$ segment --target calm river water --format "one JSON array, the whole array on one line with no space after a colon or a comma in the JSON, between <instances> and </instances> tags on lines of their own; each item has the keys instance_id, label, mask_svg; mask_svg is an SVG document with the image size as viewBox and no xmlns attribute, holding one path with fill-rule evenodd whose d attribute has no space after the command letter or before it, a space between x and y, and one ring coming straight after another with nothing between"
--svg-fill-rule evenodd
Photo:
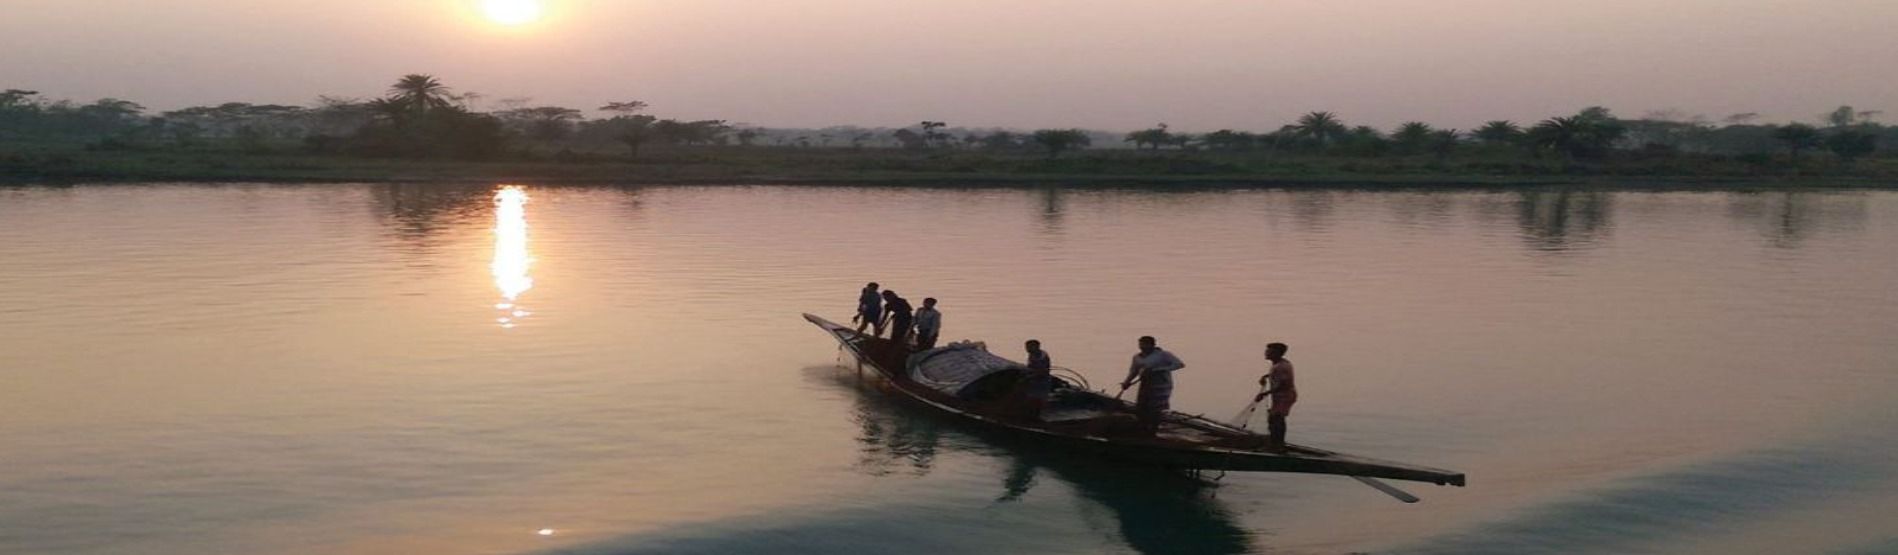
<instances>
[{"instance_id":1,"label":"calm river water","mask_svg":"<svg viewBox=\"0 0 1898 555\"><path fill-rule=\"evenodd\" d=\"M1898 191L1658 192L1550 189L1446 192L953 190L787 187L523 187L424 185L132 185L0 190L0 553L118 554L567 553L1898 553ZM1029 336L1100 385L1117 379L1138 335L1151 334L1183 359L1174 408L1227 416L1249 401L1265 341L1290 342L1303 391L1291 428L1298 443L1468 472L1468 489L1401 483L1426 501L1406 506L1341 476L1231 475L1214 487L993 440L893 401L842 368L833 342L798 317L801 311L847 319L858 288L874 279L913 299L940 297L948 339L982 339L1009 356Z\"/></svg>"}]
</instances>

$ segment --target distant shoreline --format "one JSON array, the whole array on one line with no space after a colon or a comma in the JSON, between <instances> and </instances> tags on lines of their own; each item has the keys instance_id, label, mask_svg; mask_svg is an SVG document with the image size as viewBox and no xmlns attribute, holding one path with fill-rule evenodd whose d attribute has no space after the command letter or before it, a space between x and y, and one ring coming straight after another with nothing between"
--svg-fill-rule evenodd
<instances>
[{"instance_id":1,"label":"distant shoreline","mask_svg":"<svg viewBox=\"0 0 1898 555\"><path fill-rule=\"evenodd\" d=\"M605 159L583 161L513 160L470 162L433 159L353 158L287 154L149 151L113 152L63 150L38 154L10 154L0 148L0 183L11 185L164 182L413 183L511 183L561 185L809 185L950 188L1004 187L1241 189L1248 188L1319 189L1496 188L1562 186L1656 189L1836 188L1863 189L1898 188L1898 177L1888 176L1887 164L1867 163L1861 171L1842 175L1832 172L1816 175L1671 175L1644 168L1603 165L1580 167L1585 172L1548 174L1459 172L1456 166L1402 165L1403 173L1360 171L1347 159L1291 159L1282 172L1271 167L1247 172L1169 173L1167 164L1202 165L1207 159L1193 156L1158 157L1127 153L1059 160L975 157L942 159L865 156L823 151L777 151L768 156L715 156L696 152L639 162ZM1143 164L1139 173L1122 171L1130 160ZM1070 165L1084 171L1054 171ZM894 169L865 169L893 165Z\"/></svg>"}]
</instances>

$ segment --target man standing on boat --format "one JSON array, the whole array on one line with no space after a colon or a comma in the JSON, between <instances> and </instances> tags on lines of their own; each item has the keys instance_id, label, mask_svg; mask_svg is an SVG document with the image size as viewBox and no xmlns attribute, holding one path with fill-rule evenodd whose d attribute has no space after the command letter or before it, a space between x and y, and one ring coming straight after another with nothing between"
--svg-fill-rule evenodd
<instances>
[{"instance_id":1,"label":"man standing on boat","mask_svg":"<svg viewBox=\"0 0 1898 555\"><path fill-rule=\"evenodd\" d=\"M1291 408L1297 399L1293 363L1284 357L1289 348L1286 344L1274 342L1267 345L1264 356L1270 364L1269 373L1260 379L1261 386L1270 386L1255 397L1255 402L1262 401L1269 395L1273 400L1268 411L1268 428L1270 439L1270 447L1276 450L1284 450L1286 446L1287 420Z\"/></svg>"},{"instance_id":2,"label":"man standing on boat","mask_svg":"<svg viewBox=\"0 0 1898 555\"><path fill-rule=\"evenodd\" d=\"M912 330L913 320L912 306L904 299L891 290L883 290L882 296L885 313L883 320L890 331L889 339L899 344L906 344Z\"/></svg>"},{"instance_id":3,"label":"man standing on boat","mask_svg":"<svg viewBox=\"0 0 1898 555\"><path fill-rule=\"evenodd\" d=\"M858 322L857 333L863 333L868 328L874 327L873 336L881 336L883 328L881 298L878 290L880 285L875 282L870 282L862 289L856 315L852 320Z\"/></svg>"},{"instance_id":4,"label":"man standing on boat","mask_svg":"<svg viewBox=\"0 0 1898 555\"><path fill-rule=\"evenodd\" d=\"M1121 384L1122 393L1137 382L1140 386L1136 403L1136 411L1143 431L1150 435L1156 433L1163 413L1170 409L1170 397L1173 387L1172 373L1185 367L1183 363L1174 355L1158 347L1155 338L1147 335L1138 339L1139 353L1133 356L1128 376Z\"/></svg>"},{"instance_id":5,"label":"man standing on boat","mask_svg":"<svg viewBox=\"0 0 1898 555\"><path fill-rule=\"evenodd\" d=\"M916 349L921 350L927 350L933 348L937 342L941 326L941 313L936 309L937 299L932 297L924 299L922 308L916 311L914 316L916 335Z\"/></svg>"},{"instance_id":6,"label":"man standing on boat","mask_svg":"<svg viewBox=\"0 0 1898 555\"><path fill-rule=\"evenodd\" d=\"M1041 343L1033 338L1024 342L1027 353L1026 371L1022 382L1023 416L1038 420L1052 393L1053 379L1051 374L1052 366L1051 356L1041 348Z\"/></svg>"}]
</instances>

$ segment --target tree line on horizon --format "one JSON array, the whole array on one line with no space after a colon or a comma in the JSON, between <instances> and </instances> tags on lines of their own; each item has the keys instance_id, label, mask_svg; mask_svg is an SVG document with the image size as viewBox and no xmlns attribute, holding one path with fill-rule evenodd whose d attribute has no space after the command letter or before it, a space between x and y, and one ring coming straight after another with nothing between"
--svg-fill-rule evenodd
<instances>
[{"instance_id":1,"label":"tree line on horizon","mask_svg":"<svg viewBox=\"0 0 1898 555\"><path fill-rule=\"evenodd\" d=\"M367 100L323 96L312 106L230 103L154 113L134 102L109 97L87 104L47 100L30 90L8 89L0 93L0 141L83 140L93 149L195 148L223 144L258 152L276 151L288 143L308 153L375 157L488 159L552 149L557 156L609 146L635 159L647 148L744 147L886 149L921 152L964 151L1058 156L1076 150L1124 145L1134 150L1221 153L1288 153L1345 157L1421 156L1439 161L1463 151L1510 152L1573 161L1599 161L1621 154L1648 157L1695 155L1757 157L1785 153L1795 162L1808 153L1823 151L1845 162L1882 152L1880 146L1898 144L1898 127L1876 123L1879 112L1842 106L1822 116L1822 124L1759 124L1757 114L1733 114L1719 123L1666 111L1626 120L1599 106L1529 124L1496 119L1468 132L1409 121L1388 132L1366 125L1349 125L1335 112L1313 111L1275 130L1260 132L1226 129L1205 133L1183 133L1162 124L1122 135L1083 129L1020 130L952 128L946 122L929 120L899 128L834 127L819 129L786 129L739 125L723 120L670 119L648 114L649 104L636 100L612 101L594 109L606 115L590 119L582 109L532 104L526 99L501 99L495 109L480 112L474 106L484 98L474 93L457 94L433 76L415 73L398 79L383 96Z\"/></svg>"}]
</instances>

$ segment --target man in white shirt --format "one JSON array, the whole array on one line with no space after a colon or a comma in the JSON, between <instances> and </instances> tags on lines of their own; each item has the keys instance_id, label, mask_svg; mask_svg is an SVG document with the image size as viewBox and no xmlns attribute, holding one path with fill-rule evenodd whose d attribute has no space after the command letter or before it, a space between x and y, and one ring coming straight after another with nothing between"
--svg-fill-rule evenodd
<instances>
[{"instance_id":1,"label":"man in white shirt","mask_svg":"<svg viewBox=\"0 0 1898 555\"><path fill-rule=\"evenodd\" d=\"M1172 373L1185 367L1183 363L1174 355L1158 347L1155 338L1147 335L1138 339L1139 353L1133 356L1128 376L1121 384L1123 392L1137 382L1140 386L1136 402L1136 413L1140 420L1142 430L1149 435L1156 433L1163 413L1170 409L1170 397L1173 387Z\"/></svg>"},{"instance_id":2,"label":"man in white shirt","mask_svg":"<svg viewBox=\"0 0 1898 555\"><path fill-rule=\"evenodd\" d=\"M936 309L937 299L932 297L924 299L922 308L916 311L914 317L914 325L916 332L916 350L927 350L933 348L936 344L941 327L942 317L940 312Z\"/></svg>"}]
</instances>

